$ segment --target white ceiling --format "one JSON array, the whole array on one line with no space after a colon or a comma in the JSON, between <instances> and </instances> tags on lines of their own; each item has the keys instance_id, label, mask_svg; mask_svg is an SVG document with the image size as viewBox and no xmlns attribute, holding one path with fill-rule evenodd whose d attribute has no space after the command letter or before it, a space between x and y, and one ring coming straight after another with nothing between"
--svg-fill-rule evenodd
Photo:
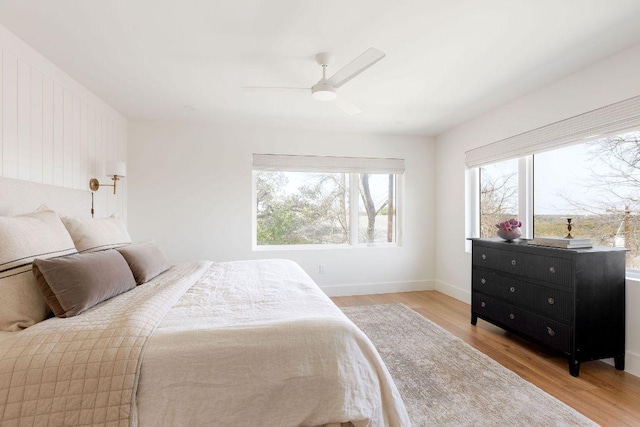
<instances>
[{"instance_id":1,"label":"white ceiling","mask_svg":"<svg viewBox=\"0 0 640 427\"><path fill-rule=\"evenodd\" d=\"M209 120L218 122L406 134L434 135L630 46L640 42L640 0L180 0L0 0L0 24L9 29L129 119ZM331 75L370 46L385 52L387 57L338 90L364 111L360 115L348 116L331 103L316 101L304 93L259 93L242 91L241 86L312 86L322 75L313 57L324 50L337 56L335 63L327 72Z\"/></svg>"}]
</instances>

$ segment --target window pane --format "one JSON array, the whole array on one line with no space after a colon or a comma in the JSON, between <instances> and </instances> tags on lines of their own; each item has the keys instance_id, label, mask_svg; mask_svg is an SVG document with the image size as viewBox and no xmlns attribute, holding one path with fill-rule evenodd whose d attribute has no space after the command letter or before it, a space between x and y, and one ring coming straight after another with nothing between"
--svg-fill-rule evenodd
<instances>
[{"instance_id":1,"label":"window pane","mask_svg":"<svg viewBox=\"0 0 640 427\"><path fill-rule=\"evenodd\" d=\"M627 247L630 251L627 256L627 267L640 269L640 231L638 220L640 185L640 132L630 132L618 136L576 145L536 155L534 163L534 236L565 236L567 232L567 218L572 218L572 236L591 238L594 245Z\"/></svg>"},{"instance_id":2,"label":"window pane","mask_svg":"<svg viewBox=\"0 0 640 427\"><path fill-rule=\"evenodd\" d=\"M326 244L334 244L349 243L349 215L348 211L349 201L348 174L342 173L273 172L260 171L256 173L256 201L257 245Z\"/></svg>"},{"instance_id":3,"label":"window pane","mask_svg":"<svg viewBox=\"0 0 640 427\"><path fill-rule=\"evenodd\" d=\"M518 215L518 160L515 159L484 166L480 168L480 237L496 237L496 224L511 218L516 218Z\"/></svg>"},{"instance_id":4,"label":"window pane","mask_svg":"<svg viewBox=\"0 0 640 427\"><path fill-rule=\"evenodd\" d=\"M358 237L358 243L372 244L370 243L396 242L396 182L395 175L391 174L359 174L360 187L359 189L360 197L358 213L359 222Z\"/></svg>"}]
</instances>

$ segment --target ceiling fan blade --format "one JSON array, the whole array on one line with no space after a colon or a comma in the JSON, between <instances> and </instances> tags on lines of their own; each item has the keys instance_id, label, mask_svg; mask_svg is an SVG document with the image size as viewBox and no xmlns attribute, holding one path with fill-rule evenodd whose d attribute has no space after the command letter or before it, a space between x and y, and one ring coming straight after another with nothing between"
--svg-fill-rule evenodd
<instances>
[{"instance_id":1,"label":"ceiling fan blade","mask_svg":"<svg viewBox=\"0 0 640 427\"><path fill-rule=\"evenodd\" d=\"M353 78L385 57L384 53L374 48L368 48L366 51L333 75L328 79L328 83L337 88L343 85Z\"/></svg>"},{"instance_id":2,"label":"ceiling fan blade","mask_svg":"<svg viewBox=\"0 0 640 427\"><path fill-rule=\"evenodd\" d=\"M362 112L360 109L353 104L346 98L340 95L332 102L336 105L346 113L350 115L354 115Z\"/></svg>"},{"instance_id":3,"label":"ceiling fan blade","mask_svg":"<svg viewBox=\"0 0 640 427\"><path fill-rule=\"evenodd\" d=\"M304 92L311 93L311 88L289 87L270 87L248 86L241 87L244 91L251 92Z\"/></svg>"}]
</instances>

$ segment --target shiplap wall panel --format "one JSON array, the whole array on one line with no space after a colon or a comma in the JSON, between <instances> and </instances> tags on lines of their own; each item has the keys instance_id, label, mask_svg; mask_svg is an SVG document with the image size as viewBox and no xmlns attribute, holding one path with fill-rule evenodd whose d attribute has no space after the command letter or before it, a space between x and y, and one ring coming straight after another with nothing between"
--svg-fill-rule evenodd
<instances>
[{"instance_id":1,"label":"shiplap wall panel","mask_svg":"<svg viewBox=\"0 0 640 427\"><path fill-rule=\"evenodd\" d=\"M64 93L63 88L59 85L54 83L53 118L54 116L53 127L53 169L54 167L53 185L60 186L64 186L64 110Z\"/></svg>"},{"instance_id":2,"label":"shiplap wall panel","mask_svg":"<svg viewBox=\"0 0 640 427\"><path fill-rule=\"evenodd\" d=\"M79 179L78 185L75 187L80 189L85 188L89 180L89 170L88 145L88 124L87 103L81 100L80 107L80 156Z\"/></svg>"},{"instance_id":3,"label":"shiplap wall panel","mask_svg":"<svg viewBox=\"0 0 640 427\"><path fill-rule=\"evenodd\" d=\"M88 175L87 179L97 176L95 168L95 164L96 160L95 155L95 123L96 121L94 111L91 105L87 105L87 156L88 162L87 171Z\"/></svg>"},{"instance_id":4,"label":"shiplap wall panel","mask_svg":"<svg viewBox=\"0 0 640 427\"><path fill-rule=\"evenodd\" d=\"M108 158L106 147L107 145L107 135L106 131L107 121L105 117L99 117L98 121L99 127L97 130L97 134L100 139L98 147L98 158ZM98 192L95 194L96 198L96 203L102 205L106 204L108 199L108 195L106 191ZM99 162L97 166L97 176L103 176L105 172L105 166L103 162ZM110 187L107 187L106 190L110 190ZM110 208L107 206L108 210Z\"/></svg>"},{"instance_id":5,"label":"shiplap wall panel","mask_svg":"<svg viewBox=\"0 0 640 427\"><path fill-rule=\"evenodd\" d=\"M30 175L30 180L34 182L43 182L43 119L43 102L42 98L43 80L42 75L38 70L31 70L30 93L31 98L30 107L30 127L31 143L30 150L31 154Z\"/></svg>"},{"instance_id":6,"label":"shiplap wall panel","mask_svg":"<svg viewBox=\"0 0 640 427\"><path fill-rule=\"evenodd\" d=\"M72 101L72 106L73 110L72 117L72 166L73 173L72 178L72 188L79 188L80 181L81 153L81 103L78 97L73 96Z\"/></svg>"},{"instance_id":7,"label":"shiplap wall panel","mask_svg":"<svg viewBox=\"0 0 640 427\"><path fill-rule=\"evenodd\" d=\"M18 60L16 56L7 52L3 52L3 79L2 83L3 89L3 136L2 140L3 162L3 176L10 178L18 178L18 143L17 139L18 93L18 86L17 82L18 76Z\"/></svg>"},{"instance_id":8,"label":"shiplap wall panel","mask_svg":"<svg viewBox=\"0 0 640 427\"><path fill-rule=\"evenodd\" d=\"M30 144L31 140L30 129L30 98L31 100L30 89L31 71L29 66L22 61L18 59L18 72L17 109L18 109L17 118L18 123L17 130L17 134L18 142L17 146L18 156L18 179L25 180L30 180L31 154Z\"/></svg>"},{"instance_id":9,"label":"shiplap wall panel","mask_svg":"<svg viewBox=\"0 0 640 427\"><path fill-rule=\"evenodd\" d=\"M127 145L127 120L97 97L5 28L0 25L0 176L87 191L89 178L97 177L101 183L108 184L112 182L105 175L105 162L112 160L126 161ZM103 216L117 211L126 221L126 197L127 183L126 178L119 182L118 195L114 196L111 187L104 187L95 193L96 213Z\"/></svg>"},{"instance_id":10,"label":"shiplap wall panel","mask_svg":"<svg viewBox=\"0 0 640 427\"><path fill-rule=\"evenodd\" d=\"M73 95L69 90L65 89L63 91L63 173L63 186L67 188L73 188Z\"/></svg>"},{"instance_id":11,"label":"shiplap wall panel","mask_svg":"<svg viewBox=\"0 0 640 427\"><path fill-rule=\"evenodd\" d=\"M116 135L114 131L115 125L113 122L107 122L107 139L112 141L116 140ZM112 144L107 146L107 152L106 156L110 158L116 158L116 144ZM112 198L107 198L108 204L107 204L109 211L113 211L117 210L117 202ZM112 191L112 188L108 187L106 190Z\"/></svg>"},{"instance_id":12,"label":"shiplap wall panel","mask_svg":"<svg viewBox=\"0 0 640 427\"><path fill-rule=\"evenodd\" d=\"M53 152L54 140L54 130L53 126L54 120L54 89L53 82L50 78L44 77L42 89L42 133L43 145L42 156L43 160L42 175L42 183L50 185L54 184L54 156Z\"/></svg>"}]
</instances>

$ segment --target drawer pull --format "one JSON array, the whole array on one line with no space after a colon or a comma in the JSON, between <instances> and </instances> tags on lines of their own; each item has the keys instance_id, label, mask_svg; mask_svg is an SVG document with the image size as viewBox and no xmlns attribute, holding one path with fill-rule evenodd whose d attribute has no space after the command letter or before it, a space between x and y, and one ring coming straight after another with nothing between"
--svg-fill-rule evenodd
<instances>
[{"instance_id":1,"label":"drawer pull","mask_svg":"<svg viewBox=\"0 0 640 427\"><path fill-rule=\"evenodd\" d=\"M486 260L487 256L483 253L481 256L483 260Z\"/></svg>"},{"instance_id":2,"label":"drawer pull","mask_svg":"<svg viewBox=\"0 0 640 427\"><path fill-rule=\"evenodd\" d=\"M549 268L549 272L552 274L554 274L556 271L555 266L554 268L553 266Z\"/></svg>"},{"instance_id":3,"label":"drawer pull","mask_svg":"<svg viewBox=\"0 0 640 427\"><path fill-rule=\"evenodd\" d=\"M555 332L551 327L547 327L547 331L548 335L553 337L554 335L555 337Z\"/></svg>"},{"instance_id":4,"label":"drawer pull","mask_svg":"<svg viewBox=\"0 0 640 427\"><path fill-rule=\"evenodd\" d=\"M549 297L548 299L548 303L551 305L555 304L555 299L553 297Z\"/></svg>"},{"instance_id":5,"label":"drawer pull","mask_svg":"<svg viewBox=\"0 0 640 427\"><path fill-rule=\"evenodd\" d=\"M515 266L516 264L516 260L512 260L511 263L512 266Z\"/></svg>"},{"instance_id":6,"label":"drawer pull","mask_svg":"<svg viewBox=\"0 0 640 427\"><path fill-rule=\"evenodd\" d=\"M512 312L509 316L511 320L514 320L515 318L515 316Z\"/></svg>"},{"instance_id":7,"label":"drawer pull","mask_svg":"<svg viewBox=\"0 0 640 427\"><path fill-rule=\"evenodd\" d=\"M486 303L484 301L482 302L481 303L481 307L484 307L482 308L486 307Z\"/></svg>"},{"instance_id":8,"label":"drawer pull","mask_svg":"<svg viewBox=\"0 0 640 427\"><path fill-rule=\"evenodd\" d=\"M486 283L486 279L484 278L482 278L481 281L482 284L485 284Z\"/></svg>"},{"instance_id":9,"label":"drawer pull","mask_svg":"<svg viewBox=\"0 0 640 427\"><path fill-rule=\"evenodd\" d=\"M514 289L516 288L512 286L511 288L510 286L510 292L513 293L514 293L516 289Z\"/></svg>"}]
</instances>

